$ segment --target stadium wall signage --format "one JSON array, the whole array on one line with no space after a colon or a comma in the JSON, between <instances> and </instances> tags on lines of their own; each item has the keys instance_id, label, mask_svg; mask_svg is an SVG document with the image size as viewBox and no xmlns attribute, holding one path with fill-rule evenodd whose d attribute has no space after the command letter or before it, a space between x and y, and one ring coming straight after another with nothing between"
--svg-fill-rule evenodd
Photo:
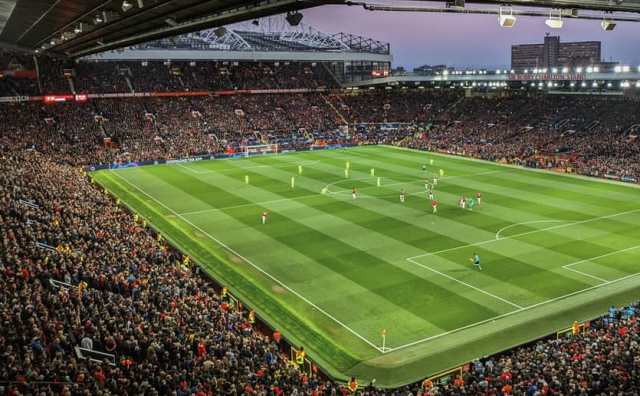
<instances>
[{"instance_id":1,"label":"stadium wall signage","mask_svg":"<svg viewBox=\"0 0 640 396\"><path fill-rule=\"evenodd\" d=\"M211 154L192 157L188 157L169 160L155 160L139 161L118 163L118 162L103 164L95 164L84 168L88 171L93 171L107 169L119 169L137 167L149 165L186 163L214 159L237 158L244 157L246 153L214 153L216 154ZM282 153L301 151L319 150L326 149L334 149L357 146L354 144L334 144L315 148L307 147L296 150L297 149L288 149L281 152ZM249 155L265 155L258 153L249 153Z\"/></svg>"},{"instance_id":2,"label":"stadium wall signage","mask_svg":"<svg viewBox=\"0 0 640 396\"><path fill-rule=\"evenodd\" d=\"M509 74L509 81L581 81L585 79L585 75L582 73L558 74L547 73L545 74Z\"/></svg>"},{"instance_id":3,"label":"stadium wall signage","mask_svg":"<svg viewBox=\"0 0 640 396\"><path fill-rule=\"evenodd\" d=\"M318 88L312 89L303 88L299 89L258 89L236 90L206 91L157 92L140 92L118 93L80 94L76 95L72 94L35 96L12 96L0 97L0 103L9 103L33 101L42 101L46 103L74 102L83 102L89 99L106 99L129 98L152 97L193 97L216 96L226 96L242 94L280 94L305 93L326 92L327 88Z\"/></svg>"}]
</instances>

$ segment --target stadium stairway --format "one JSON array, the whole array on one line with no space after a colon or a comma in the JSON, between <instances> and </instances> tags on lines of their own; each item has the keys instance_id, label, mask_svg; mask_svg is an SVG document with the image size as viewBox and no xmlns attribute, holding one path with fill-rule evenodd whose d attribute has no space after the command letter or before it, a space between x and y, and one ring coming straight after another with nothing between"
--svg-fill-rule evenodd
<instances>
[{"instance_id":1,"label":"stadium stairway","mask_svg":"<svg viewBox=\"0 0 640 396\"><path fill-rule=\"evenodd\" d=\"M348 125L349 123L347 120L341 113L325 95L321 94L322 99L324 100L327 105L333 109L340 119L345 125Z\"/></svg>"}]
</instances>

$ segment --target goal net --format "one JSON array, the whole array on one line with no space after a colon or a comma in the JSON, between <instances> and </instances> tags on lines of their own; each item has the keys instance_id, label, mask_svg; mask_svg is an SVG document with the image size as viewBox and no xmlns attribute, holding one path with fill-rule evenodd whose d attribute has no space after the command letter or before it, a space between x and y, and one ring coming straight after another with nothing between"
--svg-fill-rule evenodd
<instances>
[{"instance_id":1,"label":"goal net","mask_svg":"<svg viewBox=\"0 0 640 396\"><path fill-rule=\"evenodd\" d=\"M247 157L253 155L257 155L271 153L278 153L278 144L266 144L262 145L251 145L241 146L243 155Z\"/></svg>"}]
</instances>

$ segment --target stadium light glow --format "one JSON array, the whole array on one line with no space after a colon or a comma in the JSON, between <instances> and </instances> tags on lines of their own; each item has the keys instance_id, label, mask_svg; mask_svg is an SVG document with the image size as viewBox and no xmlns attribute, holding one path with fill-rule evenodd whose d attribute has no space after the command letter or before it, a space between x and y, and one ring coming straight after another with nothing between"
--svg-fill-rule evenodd
<instances>
[{"instance_id":1,"label":"stadium light glow","mask_svg":"<svg viewBox=\"0 0 640 396\"><path fill-rule=\"evenodd\" d=\"M499 14L499 23L501 27L506 28L511 28L515 26L517 19L513 14L513 9L510 8L508 14L503 12L503 7L500 7Z\"/></svg>"},{"instance_id":2,"label":"stadium light glow","mask_svg":"<svg viewBox=\"0 0 640 396\"><path fill-rule=\"evenodd\" d=\"M601 26L602 28L605 32L612 31L614 30L617 24L609 19L605 18L601 23Z\"/></svg>"},{"instance_id":3,"label":"stadium light glow","mask_svg":"<svg viewBox=\"0 0 640 396\"><path fill-rule=\"evenodd\" d=\"M581 84L581 88L582 86L583 88L587 86L586 82L584 82Z\"/></svg>"},{"instance_id":4,"label":"stadium light glow","mask_svg":"<svg viewBox=\"0 0 640 396\"><path fill-rule=\"evenodd\" d=\"M630 72L630 67L625 65L626 66L622 66L622 71L623 73L627 73Z\"/></svg>"},{"instance_id":5,"label":"stadium light glow","mask_svg":"<svg viewBox=\"0 0 640 396\"><path fill-rule=\"evenodd\" d=\"M589 73L593 73L594 70L593 67L589 66L588 68L587 66L586 72Z\"/></svg>"},{"instance_id":6,"label":"stadium light glow","mask_svg":"<svg viewBox=\"0 0 640 396\"><path fill-rule=\"evenodd\" d=\"M568 67L564 67L562 70L563 75L564 74L567 74L569 72L569 68Z\"/></svg>"},{"instance_id":7,"label":"stadium light glow","mask_svg":"<svg viewBox=\"0 0 640 396\"><path fill-rule=\"evenodd\" d=\"M640 88L640 81L637 81L635 85L637 87L635 88Z\"/></svg>"},{"instance_id":8,"label":"stadium light glow","mask_svg":"<svg viewBox=\"0 0 640 396\"><path fill-rule=\"evenodd\" d=\"M552 68L552 73L554 74L558 73L558 69L556 68Z\"/></svg>"},{"instance_id":9,"label":"stadium light glow","mask_svg":"<svg viewBox=\"0 0 640 396\"><path fill-rule=\"evenodd\" d=\"M545 24L550 28L555 29L561 29L563 26L564 22L562 19L562 10L557 10L559 15L555 16L554 17L553 12L555 10L550 10L550 14L549 18L545 20Z\"/></svg>"},{"instance_id":10,"label":"stadium light glow","mask_svg":"<svg viewBox=\"0 0 640 396\"><path fill-rule=\"evenodd\" d=\"M582 67L578 67L576 70L577 73L581 73L583 72L583 68Z\"/></svg>"}]
</instances>

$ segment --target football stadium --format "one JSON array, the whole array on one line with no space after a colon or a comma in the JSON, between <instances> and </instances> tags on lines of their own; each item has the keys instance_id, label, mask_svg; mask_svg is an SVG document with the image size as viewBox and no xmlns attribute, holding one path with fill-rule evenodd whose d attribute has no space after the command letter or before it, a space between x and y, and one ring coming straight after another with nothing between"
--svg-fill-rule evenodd
<instances>
[{"instance_id":1,"label":"football stadium","mask_svg":"<svg viewBox=\"0 0 640 396\"><path fill-rule=\"evenodd\" d=\"M0 394L337 395L634 395L640 393L640 140L640 60L632 49L640 14L639 1L368 1L0 0L0 262L2 326L0 332ZM433 40L407 39L407 27L444 33ZM503 59L496 60L490 48L498 46Z\"/></svg>"}]
</instances>

